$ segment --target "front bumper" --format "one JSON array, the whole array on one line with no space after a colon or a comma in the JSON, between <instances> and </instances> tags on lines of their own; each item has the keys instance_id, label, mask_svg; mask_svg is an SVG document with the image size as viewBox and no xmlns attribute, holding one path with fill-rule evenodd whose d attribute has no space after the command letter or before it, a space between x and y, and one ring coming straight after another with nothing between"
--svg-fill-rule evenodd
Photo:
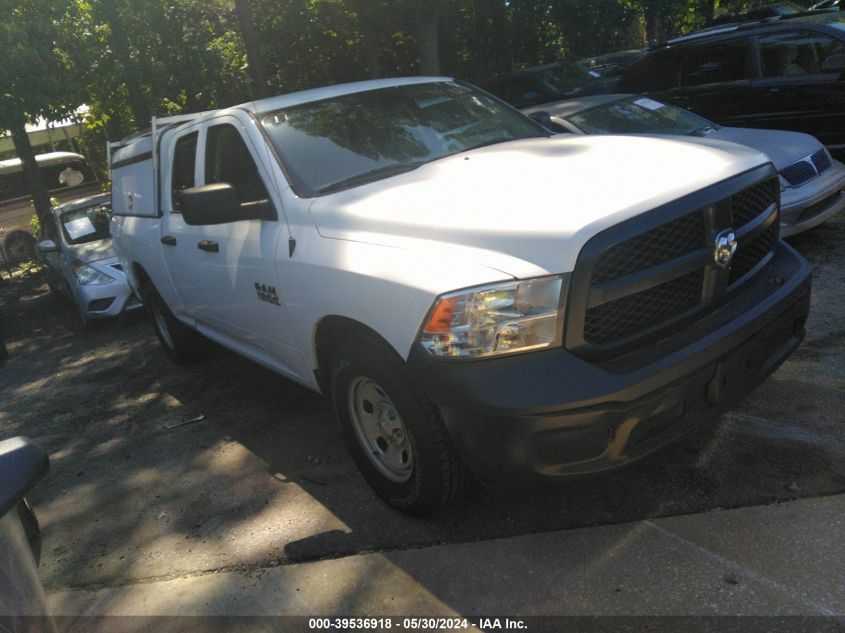
<instances>
[{"instance_id":1,"label":"front bumper","mask_svg":"<svg viewBox=\"0 0 845 633\"><path fill-rule=\"evenodd\" d=\"M477 477L488 484L521 478L552 478L600 471L620 466L650 453L725 411L745 396L780 365L801 342L810 301L810 265L786 244L780 244L769 270L732 301L689 327L652 346L603 363L590 363L562 349L468 362L432 360L418 344L412 351L408 362L417 379L439 408L458 452Z\"/></svg>"},{"instance_id":2,"label":"front bumper","mask_svg":"<svg viewBox=\"0 0 845 633\"><path fill-rule=\"evenodd\" d=\"M88 318L105 318L117 316L124 311L132 310L142 307L141 302L133 292L124 276L110 283L98 285L78 285L75 290L75 300Z\"/></svg>"},{"instance_id":3,"label":"front bumper","mask_svg":"<svg viewBox=\"0 0 845 633\"><path fill-rule=\"evenodd\" d=\"M787 188L781 195L781 237L788 237L810 229L845 209L845 165L835 160L832 167L820 176L797 188Z\"/></svg>"}]
</instances>

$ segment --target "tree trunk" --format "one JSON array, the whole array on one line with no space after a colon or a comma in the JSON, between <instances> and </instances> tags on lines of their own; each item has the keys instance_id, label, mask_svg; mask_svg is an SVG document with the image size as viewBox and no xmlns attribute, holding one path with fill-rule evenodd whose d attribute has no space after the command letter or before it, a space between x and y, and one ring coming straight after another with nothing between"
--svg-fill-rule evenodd
<instances>
[{"instance_id":1,"label":"tree trunk","mask_svg":"<svg viewBox=\"0 0 845 633\"><path fill-rule=\"evenodd\" d=\"M417 17L418 29L417 38L418 42L419 70L420 75L440 75L439 58L438 27L438 14L436 8L425 2L419 2L417 6Z\"/></svg>"},{"instance_id":2,"label":"tree trunk","mask_svg":"<svg viewBox=\"0 0 845 633\"><path fill-rule=\"evenodd\" d=\"M704 12L705 22L706 26L711 26L714 18L715 12L715 8L716 0L704 0Z\"/></svg>"},{"instance_id":3,"label":"tree trunk","mask_svg":"<svg viewBox=\"0 0 845 633\"><path fill-rule=\"evenodd\" d=\"M247 0L234 0L247 55L249 68L254 90L254 98L259 99L269 96L265 70L255 30Z\"/></svg>"},{"instance_id":4,"label":"tree trunk","mask_svg":"<svg viewBox=\"0 0 845 633\"><path fill-rule=\"evenodd\" d=\"M491 13L492 25L492 32L494 51L494 71L499 72L507 70L515 70L512 55L508 43L506 4L498 0L494 0Z\"/></svg>"},{"instance_id":5,"label":"tree trunk","mask_svg":"<svg viewBox=\"0 0 845 633\"><path fill-rule=\"evenodd\" d=\"M37 165L34 152L25 129L23 122L13 124L10 129L16 152L22 163L22 169L25 180L42 227L44 226L51 207L49 194Z\"/></svg>"},{"instance_id":6,"label":"tree trunk","mask_svg":"<svg viewBox=\"0 0 845 633\"><path fill-rule=\"evenodd\" d=\"M367 4L372 0L357 0L354 5L358 18L362 34L362 41L367 69L367 74L370 79L376 79L382 77L382 71L379 53L377 34L371 22L371 13L368 9Z\"/></svg>"},{"instance_id":7,"label":"tree trunk","mask_svg":"<svg viewBox=\"0 0 845 633\"><path fill-rule=\"evenodd\" d=\"M660 11L654 7L649 7L645 13L645 23L647 44L651 45L659 43L661 30L661 18Z\"/></svg>"},{"instance_id":8,"label":"tree trunk","mask_svg":"<svg viewBox=\"0 0 845 633\"><path fill-rule=\"evenodd\" d=\"M131 57L127 36L121 19L116 10L113 0L107 0L101 4L105 10L106 19L111 33L111 42L116 56L125 73L125 83L129 99L129 104L136 127L143 129L149 125L152 115L151 110L142 93L140 82L140 75L136 65Z\"/></svg>"}]
</instances>

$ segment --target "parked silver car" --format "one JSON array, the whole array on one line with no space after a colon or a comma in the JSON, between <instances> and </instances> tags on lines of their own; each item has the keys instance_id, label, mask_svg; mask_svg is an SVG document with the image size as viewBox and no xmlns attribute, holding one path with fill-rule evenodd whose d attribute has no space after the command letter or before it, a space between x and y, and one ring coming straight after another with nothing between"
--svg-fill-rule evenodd
<instances>
[{"instance_id":1,"label":"parked silver car","mask_svg":"<svg viewBox=\"0 0 845 633\"><path fill-rule=\"evenodd\" d=\"M833 159L821 143L811 135L787 131L745 128L723 127L681 108L649 98L628 94L612 94L582 97L524 109L523 112L555 131L582 134L678 135L739 143L761 151L769 156L779 173L781 192L781 235L787 237L814 227L845 208L845 165Z\"/></svg>"},{"instance_id":2,"label":"parked silver car","mask_svg":"<svg viewBox=\"0 0 845 633\"><path fill-rule=\"evenodd\" d=\"M116 255L110 235L110 194L103 194L66 203L53 208L48 221L42 229L43 240L38 245L39 256L45 265L45 271L51 291L64 295L72 301L83 323L87 323L90 319L115 316L124 311L141 307L141 303L130 287Z\"/></svg>"}]
</instances>

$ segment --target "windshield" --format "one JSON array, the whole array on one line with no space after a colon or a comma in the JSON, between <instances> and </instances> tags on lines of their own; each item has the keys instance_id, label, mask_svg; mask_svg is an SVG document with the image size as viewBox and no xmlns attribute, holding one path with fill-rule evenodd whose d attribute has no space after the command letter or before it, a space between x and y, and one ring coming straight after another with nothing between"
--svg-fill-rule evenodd
<instances>
[{"instance_id":1,"label":"windshield","mask_svg":"<svg viewBox=\"0 0 845 633\"><path fill-rule=\"evenodd\" d=\"M412 170L427 162L478 147L518 139L549 135L542 127L483 92L470 86L453 82L435 82L392 87L351 94L300 105L264 114L261 120L275 147L297 180L316 194L333 192Z\"/></svg>"},{"instance_id":2,"label":"windshield","mask_svg":"<svg viewBox=\"0 0 845 633\"><path fill-rule=\"evenodd\" d=\"M592 94L600 91L596 86L601 85L600 74L580 64L564 61L511 73L482 85L487 90L518 108L543 103L547 103L584 94Z\"/></svg>"},{"instance_id":3,"label":"windshield","mask_svg":"<svg viewBox=\"0 0 845 633\"><path fill-rule=\"evenodd\" d=\"M110 237L109 226L110 208L107 204L64 212L60 215L60 221L67 243L71 245L76 245L105 239Z\"/></svg>"},{"instance_id":4,"label":"windshield","mask_svg":"<svg viewBox=\"0 0 845 633\"><path fill-rule=\"evenodd\" d=\"M569 115L565 118L587 134L658 134L681 135L701 135L718 128L715 124L683 109L646 98L632 97L597 106L573 115Z\"/></svg>"},{"instance_id":5,"label":"windshield","mask_svg":"<svg viewBox=\"0 0 845 633\"><path fill-rule=\"evenodd\" d=\"M554 94L562 94L570 91L574 88L578 88L582 87L593 79L597 78L599 74L583 65L577 63L565 62L559 62L552 67L535 73L536 77L545 83L545 84Z\"/></svg>"}]
</instances>

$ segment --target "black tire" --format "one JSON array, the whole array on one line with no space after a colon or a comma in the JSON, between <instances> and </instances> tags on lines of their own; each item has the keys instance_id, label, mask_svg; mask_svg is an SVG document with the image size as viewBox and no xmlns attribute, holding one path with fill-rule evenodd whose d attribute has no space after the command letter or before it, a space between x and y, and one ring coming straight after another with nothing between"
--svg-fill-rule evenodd
<instances>
[{"instance_id":1,"label":"black tire","mask_svg":"<svg viewBox=\"0 0 845 633\"><path fill-rule=\"evenodd\" d=\"M431 514L443 508L456 498L467 480L467 472L458 459L447 430L437 409L413 381L402 359L386 343L374 336L366 334L354 334L342 342L333 356L330 377L330 394L342 435L349 451L364 477L377 494L389 504L408 513L419 515ZM366 439L359 439L354 402L356 398L355 391L361 381L369 381L391 406L395 406L402 429L401 438L407 436L412 460L405 475L392 472L393 480L386 474L383 457L378 455L379 448L372 444L367 448ZM405 481L394 480L402 476L407 476Z\"/></svg>"},{"instance_id":2,"label":"black tire","mask_svg":"<svg viewBox=\"0 0 845 633\"><path fill-rule=\"evenodd\" d=\"M87 330L91 327L92 321L83 311L81 307L77 302L75 297L69 284L65 283L65 288L67 295L67 300L69 303L69 307L73 310L74 316L71 322L71 329L79 332L83 332Z\"/></svg>"},{"instance_id":3,"label":"black tire","mask_svg":"<svg viewBox=\"0 0 845 633\"><path fill-rule=\"evenodd\" d=\"M154 330L162 348L171 360L178 365L191 365L205 358L205 349L202 336L178 320L173 314L154 287L148 283L143 289L143 300Z\"/></svg>"},{"instance_id":4,"label":"black tire","mask_svg":"<svg viewBox=\"0 0 845 633\"><path fill-rule=\"evenodd\" d=\"M47 282L48 286L51 296L54 300L59 300L63 298L59 287L55 285L52 281L48 279Z\"/></svg>"},{"instance_id":5,"label":"black tire","mask_svg":"<svg viewBox=\"0 0 845 633\"><path fill-rule=\"evenodd\" d=\"M20 264L29 261L36 261L36 240L30 233L20 230L16 230L6 237L4 246L7 263L12 264Z\"/></svg>"},{"instance_id":6,"label":"black tire","mask_svg":"<svg viewBox=\"0 0 845 633\"><path fill-rule=\"evenodd\" d=\"M67 289L70 294L70 300L72 308L75 312L79 326L84 330L91 327L92 321L85 313L81 305L77 301L75 297L74 297L70 288Z\"/></svg>"}]
</instances>

